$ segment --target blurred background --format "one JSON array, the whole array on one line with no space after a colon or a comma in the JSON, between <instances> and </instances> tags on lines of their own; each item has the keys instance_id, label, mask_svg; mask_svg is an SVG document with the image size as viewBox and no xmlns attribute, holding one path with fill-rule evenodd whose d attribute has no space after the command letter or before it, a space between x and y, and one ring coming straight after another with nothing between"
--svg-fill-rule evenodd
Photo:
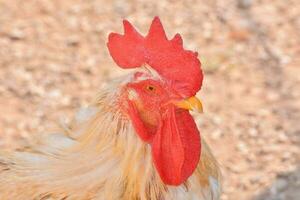
<instances>
[{"instance_id":1,"label":"blurred background","mask_svg":"<svg viewBox=\"0 0 300 200\"><path fill-rule=\"evenodd\" d=\"M87 105L93 98L102 84L125 72L116 67L109 55L106 46L108 32L123 32L122 19L127 18L145 35L154 16L159 15L170 38L177 32L182 34L185 48L198 51L205 74L204 86L198 95L204 103L205 113L197 120L200 124L202 136L206 137L221 166L223 173L223 191L222 200L300 200L300 26L300 5L298 0L186 0L182 1L168 0L153 1L147 0L111 1L97 0L0 0L0 147L17 148L23 140L41 132L50 131L54 124L61 120L68 120L79 107Z\"/></svg>"}]
</instances>

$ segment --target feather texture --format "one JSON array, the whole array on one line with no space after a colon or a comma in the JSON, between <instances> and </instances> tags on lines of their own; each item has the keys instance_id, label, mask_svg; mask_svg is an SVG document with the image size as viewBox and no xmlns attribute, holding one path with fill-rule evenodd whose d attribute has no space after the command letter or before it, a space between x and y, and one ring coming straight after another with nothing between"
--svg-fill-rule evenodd
<instances>
[{"instance_id":1,"label":"feather texture","mask_svg":"<svg viewBox=\"0 0 300 200\"><path fill-rule=\"evenodd\" d=\"M215 200L219 199L220 187L220 174L218 166L203 138L202 145L201 159L195 172L185 183L177 187L168 186L163 183L155 169L152 159L150 145L142 141L137 135L130 120L120 110L117 103L120 93L120 85L125 84L124 80L130 80L134 74L130 74L126 79L122 78L108 85L102 91L91 106L79 112L70 125L53 134L42 135L35 143L21 150L10 152L0 151L0 192L1 200L44 200L48 199L67 200L183 200L210 199Z\"/></svg>"}]
</instances>

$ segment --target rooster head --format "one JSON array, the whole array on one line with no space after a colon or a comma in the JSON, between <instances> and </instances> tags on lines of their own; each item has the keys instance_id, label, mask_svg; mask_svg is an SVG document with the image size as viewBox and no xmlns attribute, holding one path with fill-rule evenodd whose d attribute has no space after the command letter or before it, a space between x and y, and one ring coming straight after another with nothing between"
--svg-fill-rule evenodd
<instances>
[{"instance_id":1,"label":"rooster head","mask_svg":"<svg viewBox=\"0 0 300 200\"><path fill-rule=\"evenodd\" d=\"M125 98L122 98L126 112L131 120L136 132L143 141L151 145L153 162L163 182L168 185L180 185L190 177L196 168L199 161L201 149L200 134L193 118L188 110L202 111L202 104L195 96L196 92L200 90L202 84L203 76L200 62L197 57L197 53L183 49L181 35L176 34L174 38L170 40L167 38L163 27L158 17L155 17L152 23L147 36L142 36L128 21L124 20L124 34L110 33L107 44L110 54L118 66L122 68L138 68L142 67L147 70L135 72L132 80L124 86L123 91Z\"/></svg>"}]
</instances>

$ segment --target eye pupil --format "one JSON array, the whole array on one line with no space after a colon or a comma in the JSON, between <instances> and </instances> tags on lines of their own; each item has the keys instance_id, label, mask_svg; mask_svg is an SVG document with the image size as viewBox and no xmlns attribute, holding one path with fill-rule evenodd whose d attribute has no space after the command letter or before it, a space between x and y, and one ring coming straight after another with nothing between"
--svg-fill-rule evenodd
<instances>
[{"instance_id":1,"label":"eye pupil","mask_svg":"<svg viewBox=\"0 0 300 200\"><path fill-rule=\"evenodd\" d=\"M147 89L150 91L154 91L155 90L154 86L147 86Z\"/></svg>"}]
</instances>

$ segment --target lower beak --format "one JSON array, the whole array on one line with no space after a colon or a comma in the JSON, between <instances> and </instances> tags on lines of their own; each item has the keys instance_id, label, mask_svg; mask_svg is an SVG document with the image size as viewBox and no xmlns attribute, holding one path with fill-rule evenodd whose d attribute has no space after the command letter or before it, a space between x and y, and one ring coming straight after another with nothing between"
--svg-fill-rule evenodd
<instances>
[{"instance_id":1,"label":"lower beak","mask_svg":"<svg viewBox=\"0 0 300 200\"><path fill-rule=\"evenodd\" d=\"M201 101L196 97L194 96L192 97L191 97L187 99L176 101L173 102L173 104L180 108L190 110L201 113L203 113L203 109Z\"/></svg>"}]
</instances>

